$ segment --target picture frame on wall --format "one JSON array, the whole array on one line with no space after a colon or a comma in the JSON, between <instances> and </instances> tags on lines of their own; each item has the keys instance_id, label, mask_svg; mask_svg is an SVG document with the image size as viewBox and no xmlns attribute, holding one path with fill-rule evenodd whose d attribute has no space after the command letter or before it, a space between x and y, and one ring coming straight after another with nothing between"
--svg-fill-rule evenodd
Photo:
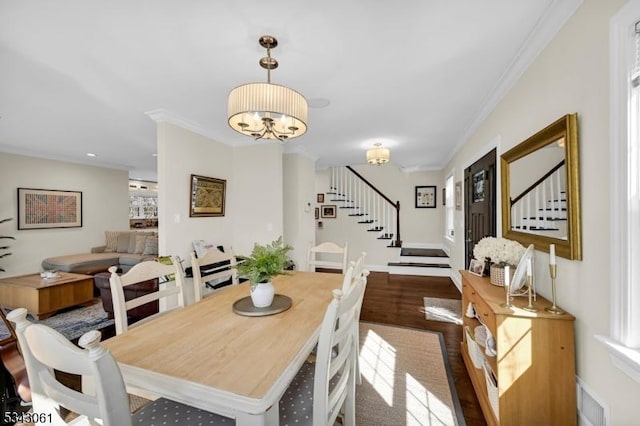
<instances>
[{"instance_id":1,"label":"picture frame on wall","mask_svg":"<svg viewBox=\"0 0 640 426\"><path fill-rule=\"evenodd\" d=\"M321 208L321 217L324 218L336 218L337 216L337 206L335 205L322 205Z\"/></svg>"},{"instance_id":2,"label":"picture frame on wall","mask_svg":"<svg viewBox=\"0 0 640 426\"><path fill-rule=\"evenodd\" d=\"M324 201L324 193L318 193L317 196L317 203L323 203Z\"/></svg>"},{"instance_id":3,"label":"picture frame on wall","mask_svg":"<svg viewBox=\"0 0 640 426\"><path fill-rule=\"evenodd\" d=\"M320 211L320 210L317 206L315 209L315 219L319 219Z\"/></svg>"},{"instance_id":4,"label":"picture frame on wall","mask_svg":"<svg viewBox=\"0 0 640 426\"><path fill-rule=\"evenodd\" d=\"M436 186L415 186L415 208L436 208L437 197L436 190Z\"/></svg>"},{"instance_id":5,"label":"picture frame on wall","mask_svg":"<svg viewBox=\"0 0 640 426\"><path fill-rule=\"evenodd\" d=\"M191 184L189 217L218 217L226 215L225 214L226 180L198 175L192 174L190 178Z\"/></svg>"},{"instance_id":6,"label":"picture frame on wall","mask_svg":"<svg viewBox=\"0 0 640 426\"><path fill-rule=\"evenodd\" d=\"M462 208L462 181L459 181L455 183L455 206L456 210L461 210Z\"/></svg>"},{"instance_id":7,"label":"picture frame on wall","mask_svg":"<svg viewBox=\"0 0 640 426\"><path fill-rule=\"evenodd\" d=\"M67 228L82 227L82 192L78 191L56 190L25 188L17 188L18 202L18 229L21 230L54 228Z\"/></svg>"}]
</instances>

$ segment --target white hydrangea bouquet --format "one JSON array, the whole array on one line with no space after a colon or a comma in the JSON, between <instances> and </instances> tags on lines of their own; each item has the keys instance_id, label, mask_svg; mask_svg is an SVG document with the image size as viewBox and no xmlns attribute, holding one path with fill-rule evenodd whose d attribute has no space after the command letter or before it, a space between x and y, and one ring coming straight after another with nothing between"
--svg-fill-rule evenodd
<instances>
[{"instance_id":1,"label":"white hydrangea bouquet","mask_svg":"<svg viewBox=\"0 0 640 426\"><path fill-rule=\"evenodd\" d=\"M484 237L475 245L473 252L475 258L482 261L483 261L489 258L492 264L517 266L526 249L521 244L516 241L504 238L488 237Z\"/></svg>"}]
</instances>

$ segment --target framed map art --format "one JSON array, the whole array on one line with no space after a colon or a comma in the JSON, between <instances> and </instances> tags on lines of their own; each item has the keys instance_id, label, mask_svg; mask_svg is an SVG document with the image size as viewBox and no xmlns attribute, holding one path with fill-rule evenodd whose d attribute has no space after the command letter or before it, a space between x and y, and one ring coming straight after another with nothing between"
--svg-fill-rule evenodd
<instances>
[{"instance_id":1,"label":"framed map art","mask_svg":"<svg viewBox=\"0 0 640 426\"><path fill-rule=\"evenodd\" d=\"M225 215L225 204L226 180L191 174L191 180L190 203L190 217L216 217Z\"/></svg>"},{"instance_id":2,"label":"framed map art","mask_svg":"<svg viewBox=\"0 0 640 426\"><path fill-rule=\"evenodd\" d=\"M18 194L18 230L57 228L63 228L82 227L82 192L76 191L52 190L25 188L17 188Z\"/></svg>"}]
</instances>

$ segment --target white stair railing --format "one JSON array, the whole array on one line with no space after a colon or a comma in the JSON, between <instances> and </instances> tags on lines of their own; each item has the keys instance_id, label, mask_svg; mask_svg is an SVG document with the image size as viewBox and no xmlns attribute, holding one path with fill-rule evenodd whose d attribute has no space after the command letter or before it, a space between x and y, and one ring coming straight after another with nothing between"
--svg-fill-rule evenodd
<instances>
[{"instance_id":1,"label":"white stair railing","mask_svg":"<svg viewBox=\"0 0 640 426\"><path fill-rule=\"evenodd\" d=\"M358 223L366 225L366 231L375 232L378 239L390 240L390 246L401 246L399 230L399 202L393 202L354 170L350 166L345 167L335 167L331 169L330 180L330 190L331 200L341 204L337 207L349 211L349 215L356 219Z\"/></svg>"},{"instance_id":2,"label":"white stair railing","mask_svg":"<svg viewBox=\"0 0 640 426\"><path fill-rule=\"evenodd\" d=\"M562 235L567 227L558 225L567 218L566 211L566 197L565 186L566 167L563 161L546 175L512 201L511 206L511 229L534 234L546 234L560 232L559 238L567 238Z\"/></svg>"}]
</instances>

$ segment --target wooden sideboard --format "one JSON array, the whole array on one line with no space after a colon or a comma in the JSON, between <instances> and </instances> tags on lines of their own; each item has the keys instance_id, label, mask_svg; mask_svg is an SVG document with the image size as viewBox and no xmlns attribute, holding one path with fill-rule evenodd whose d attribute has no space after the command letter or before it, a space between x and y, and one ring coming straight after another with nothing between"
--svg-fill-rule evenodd
<instances>
[{"instance_id":1,"label":"wooden sideboard","mask_svg":"<svg viewBox=\"0 0 640 426\"><path fill-rule=\"evenodd\" d=\"M543 309L552 305L549 301L539 296L533 304L538 312L530 312L521 308L528 304L528 297L513 297L511 309L502 306L506 300L504 288L492 285L487 277L480 277L462 270L462 299L463 327L470 329L472 337L478 325L484 324L493 335L496 343L496 356L487 356L484 346L477 346L480 355L474 359L483 363L480 369L476 368L469 353L478 344L469 341L464 328L461 353L488 425L573 425L577 424L574 331L574 318L571 314L558 315L549 313ZM492 372L497 382L497 388L489 388L485 370ZM466 314L469 302L474 305L477 317L469 318Z\"/></svg>"}]
</instances>

